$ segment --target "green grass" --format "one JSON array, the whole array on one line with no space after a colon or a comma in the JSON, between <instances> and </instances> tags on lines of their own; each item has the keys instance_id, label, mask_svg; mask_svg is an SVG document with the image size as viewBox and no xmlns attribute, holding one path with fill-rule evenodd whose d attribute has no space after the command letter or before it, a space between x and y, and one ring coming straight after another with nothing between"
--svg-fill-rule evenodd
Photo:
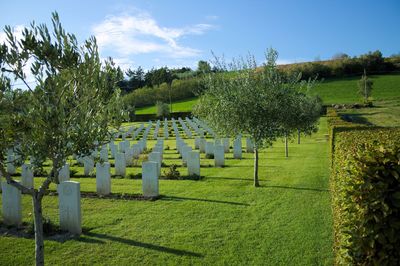
<instances>
[{"instance_id":1,"label":"green grass","mask_svg":"<svg viewBox=\"0 0 400 266\"><path fill-rule=\"evenodd\" d=\"M190 112L197 101L197 98L192 98L184 100L175 102L172 103L172 111L175 112ZM146 107L138 108L135 113L138 114L156 114L156 110L157 112L155 105L154 106L150 106Z\"/></svg>"},{"instance_id":2,"label":"green grass","mask_svg":"<svg viewBox=\"0 0 400 266\"><path fill-rule=\"evenodd\" d=\"M358 94L358 89L357 84L360 77L349 77L351 78L332 79L323 81L316 86L310 93L314 95L319 95L323 100L324 104L334 104L357 103L363 102L361 98ZM400 74L392 74L388 75L375 75L370 77L374 82L372 95L374 101L387 101L395 99L400 100ZM197 98L193 98L173 103L173 111L176 112L191 111L193 106L197 102ZM135 114L155 114L156 110L155 106L139 108L138 109Z\"/></svg>"},{"instance_id":3,"label":"green grass","mask_svg":"<svg viewBox=\"0 0 400 266\"><path fill-rule=\"evenodd\" d=\"M82 198L82 214L85 231L80 237L63 243L53 240L45 240L45 258L48 265L98 264L103 265L333 265L332 241L332 222L328 181L329 172L328 151L328 143L324 135L327 131L326 119L322 118L319 132L308 138L303 138L301 145L290 143L290 156L287 160L284 156L283 141L278 141L273 148L261 151L260 181L262 186L256 189L252 185L252 154L245 153L242 160L232 159L232 152L226 155L226 168L211 168L212 160L201 159L201 173L205 177L200 181L160 180L160 193L164 196L156 201L115 200ZM11 236L0 236L0 265L25 265L34 263L34 240ZM112 179L112 189L113 193L141 193L141 180ZM46 196L44 200L44 214L58 224L57 196ZM171 139L164 142L172 149L165 151L164 161L168 166L172 163L181 164L175 149L175 141ZM73 178L81 183L81 191L95 191L95 178ZM23 196L23 213L24 221L31 221L31 202L29 196ZM140 172L140 168L129 168L128 173ZM185 176L187 168L179 168L180 172ZM149 141L148 146L154 145L154 141ZM186 139L190 144L194 141ZM38 177L36 184L41 181Z\"/></svg>"}]
</instances>

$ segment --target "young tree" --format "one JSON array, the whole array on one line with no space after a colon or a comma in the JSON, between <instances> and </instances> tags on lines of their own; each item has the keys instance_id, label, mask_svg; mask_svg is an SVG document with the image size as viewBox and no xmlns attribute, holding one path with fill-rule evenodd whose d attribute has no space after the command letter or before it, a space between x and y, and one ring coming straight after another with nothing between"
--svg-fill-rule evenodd
<instances>
[{"instance_id":1,"label":"young tree","mask_svg":"<svg viewBox=\"0 0 400 266\"><path fill-rule=\"evenodd\" d=\"M198 104L194 107L194 113L202 119L209 123L212 128L220 135L224 135L233 137L241 134L250 136L254 144L254 186L259 187L258 173L259 157L259 149L271 146L274 141L279 137L284 135L283 120L288 105L293 99L296 92L295 88L299 83L298 79L292 80L288 82L282 77L276 66L277 52L271 48L266 55L266 62L260 72L253 57L249 56L246 60L237 60L228 67L223 63L217 61L218 68L225 71L228 70L235 72L233 76L228 78L221 73L208 75L205 79L205 84L206 90L200 97Z\"/></svg>"},{"instance_id":2,"label":"young tree","mask_svg":"<svg viewBox=\"0 0 400 266\"><path fill-rule=\"evenodd\" d=\"M373 83L373 81L368 78L366 74L366 70L364 68L364 73L361 79L359 80L358 84L359 94L363 97L364 101L364 103L368 103L368 99L371 95Z\"/></svg>"},{"instance_id":3,"label":"young tree","mask_svg":"<svg viewBox=\"0 0 400 266\"><path fill-rule=\"evenodd\" d=\"M169 115L170 114L169 109L169 108L168 104L164 103L160 101L157 101L156 104L157 113L157 117L165 117Z\"/></svg>"},{"instance_id":4,"label":"young tree","mask_svg":"<svg viewBox=\"0 0 400 266\"><path fill-rule=\"evenodd\" d=\"M17 40L9 26L4 27L7 38L7 44L0 45L1 91L1 117L0 132L2 139L0 147L0 172L9 184L32 196L34 219L36 265L44 265L43 219L42 214L42 200L51 183L59 183L58 174L68 157L74 154L81 155L87 155L96 148L95 141L101 145L108 142L111 136L111 128L118 128L121 115L119 103L119 90L116 86L117 81L121 79L110 58L103 65L100 59L95 38L90 38L80 47L74 35L66 32L62 26L57 13L52 13L52 20L53 27L51 33L45 24L36 25L33 21L30 28L23 29L22 40ZM34 157L36 166L41 166L46 159L51 161L51 171L39 188L28 188L15 181L5 169L6 160L4 154L6 149L17 147L16 152L20 155L22 160ZM28 90L30 104L24 106L19 103L22 94L11 89L10 78L23 82ZM30 72L36 78L34 86L26 80L25 66L31 62Z\"/></svg>"}]
</instances>

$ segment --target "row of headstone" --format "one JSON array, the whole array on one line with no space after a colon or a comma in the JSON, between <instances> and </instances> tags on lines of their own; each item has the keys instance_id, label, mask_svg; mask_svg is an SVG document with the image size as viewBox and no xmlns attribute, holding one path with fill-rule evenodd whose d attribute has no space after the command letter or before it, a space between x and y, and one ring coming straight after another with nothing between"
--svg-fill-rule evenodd
<instances>
[{"instance_id":1,"label":"row of headstone","mask_svg":"<svg viewBox=\"0 0 400 266\"><path fill-rule=\"evenodd\" d=\"M190 118L186 117L185 119L186 121L190 126L196 133L197 135L202 137L203 135L204 137L204 130L200 128L197 124L193 122Z\"/></svg>"},{"instance_id":2,"label":"row of headstone","mask_svg":"<svg viewBox=\"0 0 400 266\"><path fill-rule=\"evenodd\" d=\"M181 125L181 126L185 133L188 138L192 138L192 134L191 132L188 128L183 120L179 117L178 120Z\"/></svg>"},{"instance_id":3,"label":"row of headstone","mask_svg":"<svg viewBox=\"0 0 400 266\"><path fill-rule=\"evenodd\" d=\"M169 133L168 122L167 118L165 118L164 123L164 138L167 139L169 138Z\"/></svg>"},{"instance_id":4,"label":"row of headstone","mask_svg":"<svg viewBox=\"0 0 400 266\"><path fill-rule=\"evenodd\" d=\"M181 138L177 137L176 141L177 149L180 154L182 158L182 164L187 167L189 176L195 175L200 176L200 156L199 152L195 151L193 151L191 147L182 140Z\"/></svg>"},{"instance_id":5,"label":"row of headstone","mask_svg":"<svg viewBox=\"0 0 400 266\"><path fill-rule=\"evenodd\" d=\"M153 138L153 139L157 139L159 133L160 121L161 120L157 120L154 131Z\"/></svg>"}]
</instances>

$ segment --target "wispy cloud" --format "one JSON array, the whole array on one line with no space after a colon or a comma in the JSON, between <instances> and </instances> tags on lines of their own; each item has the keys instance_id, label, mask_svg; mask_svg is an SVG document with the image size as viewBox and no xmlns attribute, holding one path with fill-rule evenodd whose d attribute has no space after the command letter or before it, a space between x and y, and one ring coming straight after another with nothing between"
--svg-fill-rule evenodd
<instances>
[{"instance_id":1,"label":"wispy cloud","mask_svg":"<svg viewBox=\"0 0 400 266\"><path fill-rule=\"evenodd\" d=\"M102 50L114 51L120 57L125 57L140 54L159 53L166 57L175 58L187 58L199 56L202 51L198 49L186 46L179 43L179 39L188 35L201 35L213 28L213 25L204 23L189 26L185 26L178 28L173 28L161 26L151 15L146 12L136 10L135 12L108 16L102 21L91 28L97 39L99 47Z\"/></svg>"}]
</instances>

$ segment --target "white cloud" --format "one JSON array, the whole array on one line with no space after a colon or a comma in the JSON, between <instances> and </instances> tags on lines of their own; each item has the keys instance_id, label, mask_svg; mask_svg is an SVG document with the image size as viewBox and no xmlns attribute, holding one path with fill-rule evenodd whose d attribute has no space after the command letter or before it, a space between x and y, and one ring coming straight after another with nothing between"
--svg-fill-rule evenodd
<instances>
[{"instance_id":1,"label":"white cloud","mask_svg":"<svg viewBox=\"0 0 400 266\"><path fill-rule=\"evenodd\" d=\"M100 50L108 50L116 52L119 57L127 57L131 55L153 53L160 53L164 56L172 58L187 58L199 56L201 52L200 50L179 44L179 39L184 36L191 35L200 35L213 28L211 24L199 24L177 28L172 28L160 26L159 23L146 12L137 11L133 14L108 15L102 22L93 26L92 30L97 39Z\"/></svg>"}]
</instances>

